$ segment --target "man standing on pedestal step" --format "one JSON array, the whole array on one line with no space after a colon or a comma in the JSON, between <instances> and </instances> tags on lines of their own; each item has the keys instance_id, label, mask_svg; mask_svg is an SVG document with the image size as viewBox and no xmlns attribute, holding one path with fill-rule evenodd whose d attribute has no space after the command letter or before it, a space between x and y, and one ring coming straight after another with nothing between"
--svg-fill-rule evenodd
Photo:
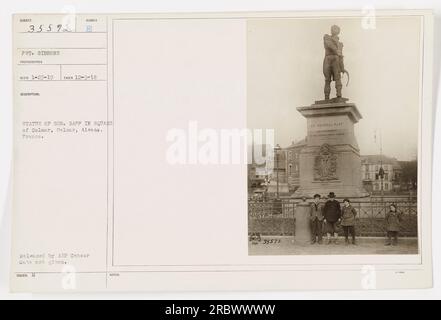
<instances>
[{"instance_id":1,"label":"man standing on pedestal step","mask_svg":"<svg viewBox=\"0 0 441 320\"><path fill-rule=\"evenodd\" d=\"M337 244L338 236L337 230L338 224L341 220L341 207L339 201L335 200L335 196L334 192L330 192L328 196L329 200L325 204L323 210L324 217L325 227L327 234L327 244L333 243L332 242L331 236L334 235L334 243Z\"/></svg>"},{"instance_id":2,"label":"man standing on pedestal step","mask_svg":"<svg viewBox=\"0 0 441 320\"><path fill-rule=\"evenodd\" d=\"M329 100L331 88L330 84L332 80L335 81L336 93L337 98L342 98L342 90L341 73L347 72L344 67L343 54L343 43L339 41L339 37L340 29L336 24L331 27L331 35L325 34L323 39L324 39L325 56L323 64L323 71L325 78L325 86L324 88L325 100Z\"/></svg>"},{"instance_id":3,"label":"man standing on pedestal step","mask_svg":"<svg viewBox=\"0 0 441 320\"><path fill-rule=\"evenodd\" d=\"M310 207L311 229L312 236L311 243L312 244L316 243L318 241L319 244L322 244L322 226L324 217L323 214L323 206L320 202L321 195L320 197L319 193L314 195L314 200Z\"/></svg>"}]
</instances>

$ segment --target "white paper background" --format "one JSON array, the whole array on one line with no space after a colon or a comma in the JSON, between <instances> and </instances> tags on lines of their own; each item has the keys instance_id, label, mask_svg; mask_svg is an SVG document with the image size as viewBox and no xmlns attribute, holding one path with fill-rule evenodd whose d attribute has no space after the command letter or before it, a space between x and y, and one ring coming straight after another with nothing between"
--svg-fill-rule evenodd
<instances>
[{"instance_id":1,"label":"white paper background","mask_svg":"<svg viewBox=\"0 0 441 320\"><path fill-rule=\"evenodd\" d=\"M10 232L10 169L12 145L12 75L11 52L11 14L17 12L61 12L71 9L71 3L64 1L41 1L37 2L16 0L2 3L2 9L0 15L0 58L0 82L0 149L0 203L5 207L0 217L0 298L68 298L68 295L59 296L51 295L8 295ZM360 10L366 5L374 6L378 9L420 9L434 8L436 14L441 15L441 3L437 1L343 1L336 2L322 1L314 1L314 3L295 3L291 1L214 1L190 0L185 2L179 1L163 1L154 3L153 1L107 1L90 1L76 1L74 9L78 12L195 12L218 11L305 10L341 10L345 9ZM341 292L337 295L333 291L321 292L306 292L279 293L275 292L249 293L227 293L155 294L141 294L131 295L113 294L111 298L188 298L192 299L209 298L240 298L245 299L260 298L264 299L347 298L437 298L441 297L440 272L441 237L439 232L434 232L433 238L434 272L434 289L424 290L413 290ZM435 18L434 104L439 101L439 70L441 18ZM440 168L434 165L433 172L433 195L441 194ZM440 217L437 213L441 208L440 204L436 202L436 197L433 197L433 230L436 231L441 225ZM435 164L441 162L439 127L435 134L434 159ZM88 295L75 295L75 298L103 298L110 297L102 294ZM440 120L440 115L436 114L433 118Z\"/></svg>"}]
</instances>

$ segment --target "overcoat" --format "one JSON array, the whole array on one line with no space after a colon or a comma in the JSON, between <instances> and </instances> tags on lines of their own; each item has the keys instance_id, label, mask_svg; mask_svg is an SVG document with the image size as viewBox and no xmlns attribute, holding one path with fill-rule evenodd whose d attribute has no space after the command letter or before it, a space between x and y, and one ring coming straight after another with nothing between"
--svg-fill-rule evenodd
<instances>
[{"instance_id":1,"label":"overcoat","mask_svg":"<svg viewBox=\"0 0 441 320\"><path fill-rule=\"evenodd\" d=\"M385 218L386 222L386 230L389 231L399 231L400 229L400 223L402 218L402 214L396 211L394 211L396 212L390 211L386 214Z\"/></svg>"},{"instance_id":2,"label":"overcoat","mask_svg":"<svg viewBox=\"0 0 441 320\"><path fill-rule=\"evenodd\" d=\"M341 208L340 204L337 200L331 199L333 200L328 200L325 204L323 210L324 217L327 221L331 223L336 222L340 219L341 215Z\"/></svg>"},{"instance_id":3,"label":"overcoat","mask_svg":"<svg viewBox=\"0 0 441 320\"><path fill-rule=\"evenodd\" d=\"M357 214L357 212L353 206L351 205L348 206L343 206L342 211L342 218L341 225L344 226L355 226L355 222L356 222L355 218Z\"/></svg>"}]
</instances>

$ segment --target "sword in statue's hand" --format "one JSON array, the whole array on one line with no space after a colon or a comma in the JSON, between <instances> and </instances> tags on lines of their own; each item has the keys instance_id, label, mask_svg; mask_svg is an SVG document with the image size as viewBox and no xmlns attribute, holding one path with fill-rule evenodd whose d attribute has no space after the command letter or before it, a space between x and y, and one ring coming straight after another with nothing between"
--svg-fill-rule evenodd
<instances>
[{"instance_id":1,"label":"sword in statue's hand","mask_svg":"<svg viewBox=\"0 0 441 320\"><path fill-rule=\"evenodd\" d=\"M347 79L346 88L348 86L350 78L349 73L345 68L342 73L346 74L347 75Z\"/></svg>"}]
</instances>

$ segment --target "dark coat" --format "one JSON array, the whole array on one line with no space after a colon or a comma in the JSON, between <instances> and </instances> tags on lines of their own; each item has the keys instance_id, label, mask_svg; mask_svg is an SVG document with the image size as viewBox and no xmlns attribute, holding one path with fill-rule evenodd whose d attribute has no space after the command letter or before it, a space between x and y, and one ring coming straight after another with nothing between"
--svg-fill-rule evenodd
<instances>
[{"instance_id":1,"label":"dark coat","mask_svg":"<svg viewBox=\"0 0 441 320\"><path fill-rule=\"evenodd\" d=\"M386 230L389 231L397 231L397 233L400 229L400 223L402 219L402 214L399 212L393 212L391 211L387 213L385 217L386 223Z\"/></svg>"},{"instance_id":2,"label":"dark coat","mask_svg":"<svg viewBox=\"0 0 441 320\"><path fill-rule=\"evenodd\" d=\"M336 222L341 216L341 208L340 203L336 200L329 200L325 203L323 211L324 217L328 222Z\"/></svg>"},{"instance_id":3,"label":"dark coat","mask_svg":"<svg viewBox=\"0 0 441 320\"><path fill-rule=\"evenodd\" d=\"M320 203L316 204L313 202L310 207L310 214L311 220L315 220L316 218L320 221L322 221L324 219L323 212L323 205Z\"/></svg>"},{"instance_id":4,"label":"dark coat","mask_svg":"<svg viewBox=\"0 0 441 320\"><path fill-rule=\"evenodd\" d=\"M342 211L342 220L341 225L344 226L355 226L355 222L356 222L355 218L357 214L357 212L354 207L351 206L353 205L349 205L348 207L343 206Z\"/></svg>"}]
</instances>

